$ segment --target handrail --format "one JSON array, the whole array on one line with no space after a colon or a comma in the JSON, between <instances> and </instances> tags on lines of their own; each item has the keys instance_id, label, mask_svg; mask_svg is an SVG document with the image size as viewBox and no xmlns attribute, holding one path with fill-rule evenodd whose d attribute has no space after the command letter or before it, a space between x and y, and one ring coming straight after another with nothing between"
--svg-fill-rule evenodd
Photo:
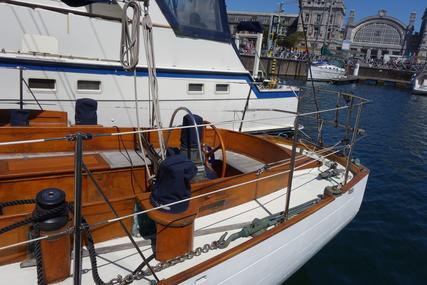
<instances>
[{"instance_id":1,"label":"handrail","mask_svg":"<svg viewBox=\"0 0 427 285\"><path fill-rule=\"evenodd\" d=\"M139 131L118 132L114 133L93 134L93 137L120 136L135 134L144 133L156 132L161 131L167 131L183 129L199 127L205 127L215 125L226 125L232 123L238 123L243 121L239 119L240 120L228 120L211 123L206 123L188 126L177 126L157 128L143 129ZM70 136L59 137L53 138L41 138L29 140L22 140L12 141L0 142L0 147L8 145L31 143L37 143L46 142L54 140L69 140ZM301 117L306 116L310 116L317 113L323 113L330 112L338 110L348 109L348 106L342 106L342 107L323 110L318 112L314 112L300 113L299 116ZM271 117L256 119L249 120L245 120L245 122L255 122L264 121L285 119L294 117L295 115L287 116ZM365 102L361 102L353 105L355 107L369 103L370 101L365 99ZM288 112L286 110L275 109L273 110L283 112Z\"/></svg>"},{"instance_id":2,"label":"handrail","mask_svg":"<svg viewBox=\"0 0 427 285\"><path fill-rule=\"evenodd\" d=\"M21 78L22 82L24 82L25 85L30 93L33 97L37 104L38 105L39 105L40 110L44 111L42 106L40 104L39 100L37 100L36 95L35 96L32 89L31 91L31 89L27 82L24 78ZM23 101L24 100L20 101L23 102Z\"/></svg>"},{"instance_id":3,"label":"handrail","mask_svg":"<svg viewBox=\"0 0 427 285\"><path fill-rule=\"evenodd\" d=\"M191 118L193 122L193 126L189 126L192 128L194 127L196 134L199 156L201 164L203 164L204 161L203 156L201 144L201 142L198 130L199 126L196 121L193 114L188 108L184 107L180 107L176 109L173 114L170 121L169 127L172 127L174 120L176 116L179 111L184 111L191 116ZM165 140L165 146L167 150L168 142L170 137L170 133L172 132L169 131Z\"/></svg>"}]
</instances>

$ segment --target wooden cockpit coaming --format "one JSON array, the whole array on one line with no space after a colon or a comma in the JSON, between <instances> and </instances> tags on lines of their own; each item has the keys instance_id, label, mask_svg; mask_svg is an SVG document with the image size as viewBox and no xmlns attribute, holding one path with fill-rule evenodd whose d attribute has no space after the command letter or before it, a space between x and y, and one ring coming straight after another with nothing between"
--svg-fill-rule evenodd
<instances>
[{"instance_id":1,"label":"wooden cockpit coaming","mask_svg":"<svg viewBox=\"0 0 427 285\"><path fill-rule=\"evenodd\" d=\"M233 207L261 197L283 188L287 186L289 165L285 164L262 172L236 173L232 176L194 183L192 185L192 196L205 195L192 201L189 212L182 214L197 217L201 217ZM34 167L18 161L6 161L20 167L15 168L15 172L1 173L0 182L0 202L21 199L33 199L38 191L51 187L57 187L65 191L68 201L73 201L74 191L74 175L71 161L62 161L63 170L59 171L43 166L49 162L40 163L40 160L34 159ZM133 212L135 202L151 207L148 201L150 194L147 189L145 174L145 168L141 166L132 168L110 169L98 159L93 158L94 165L87 164L121 217ZM243 154L265 164L289 159L289 150L265 139L224 130L219 130L227 149L234 152ZM2 128L0 133L5 135L7 141L53 137L61 137L79 131L99 134L118 131L114 128L82 127L60 128L27 128ZM83 213L90 224L101 222L114 217L86 175L83 173ZM68 141L55 141L44 143L0 147L0 154L9 154L17 150L22 153L28 153L61 151L72 152L74 144ZM33 210L32 205L4 208L4 215L0 217L0 228L29 216ZM116 137L101 137L83 142L85 150L107 150L123 148L123 143ZM116 222L94 229L94 241L99 242L125 235ZM0 236L0 247L27 240L29 227L24 227ZM0 258L0 265L18 261L28 257L27 247L18 247L4 252ZM163 214L157 210L150 213L152 218L165 224L176 223L181 218ZM213 131L207 128L203 139L206 144L217 145L218 141ZM296 163L304 168L319 167L319 162L305 157ZM123 135L123 141L127 149L136 149L135 135ZM179 147L179 130L171 133L169 146ZM157 133L150 133L148 137L156 148ZM129 230L133 219L125 219L126 224ZM231 189L212 194L208 193L225 188ZM121 129L121 131L128 131L133 129ZM45 170L36 172L37 168ZM251 182L260 178L261 181ZM269 175L273 176L262 180Z\"/></svg>"},{"instance_id":2,"label":"wooden cockpit coaming","mask_svg":"<svg viewBox=\"0 0 427 285\"><path fill-rule=\"evenodd\" d=\"M275 235L289 228L325 207L332 203L336 198L330 195L327 195L317 204L307 209L289 220L285 221L274 227L258 235L251 238L237 246L230 249L194 266L159 282L160 285L167 285L178 284L187 280L207 270L228 260L266 240ZM354 174L353 178L346 183L341 189L342 193L346 193L355 187L357 183L358 183L369 175L369 170L362 165L356 165L352 163L350 165L350 171ZM270 137L264 137L279 144L290 145L293 143L285 138ZM342 165L345 165L345 158L335 154L331 154L329 157L330 160L335 161ZM298 145L298 147L304 148L304 145Z\"/></svg>"},{"instance_id":3,"label":"wooden cockpit coaming","mask_svg":"<svg viewBox=\"0 0 427 285\"><path fill-rule=\"evenodd\" d=\"M29 127L67 127L68 123L68 113L60 111L32 110L27 110L28 113ZM11 110L7 109L0 109L0 127L10 127L10 114Z\"/></svg>"}]
</instances>

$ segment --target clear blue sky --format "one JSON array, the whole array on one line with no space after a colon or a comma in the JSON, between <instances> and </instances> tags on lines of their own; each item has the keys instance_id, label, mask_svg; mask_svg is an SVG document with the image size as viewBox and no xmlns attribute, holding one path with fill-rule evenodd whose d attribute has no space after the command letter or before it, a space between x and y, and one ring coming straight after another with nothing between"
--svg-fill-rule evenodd
<instances>
[{"instance_id":1,"label":"clear blue sky","mask_svg":"<svg viewBox=\"0 0 427 285\"><path fill-rule=\"evenodd\" d=\"M356 19L357 21L367 16L377 15L379 9L383 9L387 10L389 15L399 19L406 24L409 22L409 14L412 12L417 12L416 31L419 30L422 15L427 7L427 0L344 0L347 17L350 10L356 10ZM279 2L283 2L280 0L226 0L227 8L228 10L239 11L253 11L272 12L276 10ZM285 6L285 12L290 13L298 13L298 0L284 0Z\"/></svg>"}]
</instances>

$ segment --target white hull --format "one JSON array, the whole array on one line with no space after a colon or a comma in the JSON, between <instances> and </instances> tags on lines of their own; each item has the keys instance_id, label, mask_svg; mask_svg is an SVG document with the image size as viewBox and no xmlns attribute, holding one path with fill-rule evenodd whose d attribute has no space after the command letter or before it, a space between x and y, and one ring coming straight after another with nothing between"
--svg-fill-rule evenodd
<instances>
[{"instance_id":1,"label":"white hull","mask_svg":"<svg viewBox=\"0 0 427 285\"><path fill-rule=\"evenodd\" d=\"M325 81L329 80L342 78L345 77L345 69L337 67L333 65L326 64L324 65L313 65L311 66L312 80L317 81ZM308 73L309 73L308 77L310 81L311 75L309 70Z\"/></svg>"},{"instance_id":2,"label":"white hull","mask_svg":"<svg viewBox=\"0 0 427 285\"><path fill-rule=\"evenodd\" d=\"M180 284L201 284L208 285L227 284L231 285L240 284L257 284L268 285L281 284L300 268L342 230L358 213L364 194L368 177L368 175L355 184L352 191L347 192L322 208L300 221L239 254L188 279ZM214 228L218 226L249 221L256 217L269 215L255 201L228 210L223 213L204 217L196 223L195 230ZM105 281L115 277L119 274L123 276L130 273L122 268L133 268L140 263L140 257L132 250L123 250L99 255L98 270ZM0 272L5 283L32 284L36 281L36 268L20 268L20 264L16 263L6 266L0 267ZM209 259L230 248L217 252L213 251L169 268L157 274L160 279L167 278ZM292 192L291 205L295 206L310 197L315 197L322 192L323 187L297 186ZM279 191L279 193L271 194L259 200L265 208L273 212L283 210L285 191ZM196 237L194 247L217 240L222 233ZM296 175L296 185L305 184L298 176L310 175L302 180L316 178L316 173L300 175L308 171L298 171ZM123 238L98 245L97 248L129 242ZM83 276L83 284L94 284L89 270ZM248 239L239 239L232 243L231 247L241 244ZM84 269L90 268L90 261L85 257L83 265ZM74 283L71 277L59 284L69 285ZM151 247L142 247L145 254L150 255ZM141 280L133 284L151 284L146 280ZM229 231L230 235L235 231Z\"/></svg>"},{"instance_id":3,"label":"white hull","mask_svg":"<svg viewBox=\"0 0 427 285\"><path fill-rule=\"evenodd\" d=\"M413 92L414 94L423 95L427 95L427 73L425 72L413 79Z\"/></svg>"},{"instance_id":4,"label":"white hull","mask_svg":"<svg viewBox=\"0 0 427 285\"><path fill-rule=\"evenodd\" d=\"M347 225L355 216L359 210L363 197L368 177L366 177L356 185L352 194L347 193L322 209L287 229L252 248L224 262L217 266L182 283L183 284L200 284L196 281L205 276L208 281L202 284L281 284L301 267L319 251Z\"/></svg>"},{"instance_id":5,"label":"white hull","mask_svg":"<svg viewBox=\"0 0 427 285\"><path fill-rule=\"evenodd\" d=\"M427 87L425 88L413 88L413 92L412 92L413 94L422 95L427 95Z\"/></svg>"},{"instance_id":6,"label":"white hull","mask_svg":"<svg viewBox=\"0 0 427 285\"><path fill-rule=\"evenodd\" d=\"M232 285L239 284L280 284L287 279L319 251L347 225L355 216L358 212L364 195L368 176L365 176L348 191L320 209L285 229L238 254L184 281L179 284L202 284L207 285L228 284ZM265 217L272 213L283 211L286 194L284 189L253 201L221 212L196 219L195 231L214 229L218 227L231 225L251 221L255 218ZM294 188L291 197L291 208L315 198L322 193L325 186L332 185L329 181L315 179L319 173L328 168L323 165L320 169L310 170L297 170L294 175ZM133 268L140 263L140 257L132 249L128 249L99 255L99 273L105 281L115 277L119 274L123 276L130 273L123 268ZM242 238L233 242L227 249L211 251L161 271L157 274L160 279L166 279L210 259L215 259L217 255L225 252L248 241L248 238ZM0 272L5 283L32 284L36 276L36 268L20 268L19 263L0 267ZM194 248L216 240L223 234L221 232L194 237ZM128 242L126 237L96 245L98 249L104 247ZM90 272L83 273L83 284L94 284ZM151 246L140 247L148 257L151 253ZM84 269L90 268L90 261L85 257L83 264ZM59 284L73 284L72 277ZM141 280L133 284L150 284L148 280ZM239 230L228 230L229 235ZM307 183L314 180L315 184ZM157 264L153 260L152 265Z\"/></svg>"},{"instance_id":7,"label":"white hull","mask_svg":"<svg viewBox=\"0 0 427 285\"><path fill-rule=\"evenodd\" d=\"M70 124L74 124L74 112L75 100L81 98L91 98L98 101L98 123L107 126L136 126L135 93L133 86L133 73L124 72L119 63L120 32L121 26L120 22L81 15L60 13L48 9L67 8L58 1L39 1L36 5L45 5L50 8L34 8L4 3L0 3L0 18L9 24L0 26L0 51L0 91L2 95L0 108L18 108L19 95L19 75L18 66L24 68L23 77L27 84L30 79L48 79L55 80L55 88L51 90L40 90L32 89L35 96L44 109L68 111ZM176 36L156 4L154 0L150 10L153 23L155 58L158 70L160 107L162 116L163 125L168 125L170 116L176 108L185 106L195 113L212 122L228 122L217 126L235 130L239 129L249 90L252 89L248 109L280 109L292 112L296 112L296 88L288 87L277 92L272 92L255 87L251 76L241 63L235 51L230 43ZM247 112L242 131L289 128L293 125L294 118L290 116L279 116L274 112ZM145 53L141 47L137 76L141 125L149 125L148 89ZM81 91L77 86L79 80L100 81L100 91ZM23 86L24 107L30 109L39 109L29 89ZM189 84L203 84L202 92L189 92ZM228 91L216 91L217 85L228 85ZM86 8L69 8L84 13ZM282 117L275 120L270 118Z\"/></svg>"}]
</instances>

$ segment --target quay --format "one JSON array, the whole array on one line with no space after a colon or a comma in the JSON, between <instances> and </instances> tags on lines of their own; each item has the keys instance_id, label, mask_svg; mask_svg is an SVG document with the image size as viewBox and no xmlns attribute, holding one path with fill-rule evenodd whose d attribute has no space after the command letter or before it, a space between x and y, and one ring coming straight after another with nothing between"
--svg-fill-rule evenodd
<instances>
[{"instance_id":1,"label":"quay","mask_svg":"<svg viewBox=\"0 0 427 285\"><path fill-rule=\"evenodd\" d=\"M357 76L350 75L344 78L339 78L328 80L326 82L337 85L360 83L383 86L394 86L400 88L411 88L411 79L415 72L410 70L391 69L380 67L360 66ZM299 59L261 57L260 62L260 70L267 76L276 75L280 77L292 77L296 79L306 79L308 75L308 66L307 61ZM241 59L246 69L251 70L254 63L254 55L241 55ZM353 70L349 68L349 73L352 74Z\"/></svg>"},{"instance_id":2,"label":"quay","mask_svg":"<svg viewBox=\"0 0 427 285\"><path fill-rule=\"evenodd\" d=\"M362 83L371 85L386 86L392 86L400 88L411 88L411 81L405 80L394 79L379 77L356 76L348 76L344 78L338 78L329 80L328 82L335 85L341 85L357 83Z\"/></svg>"}]
</instances>

